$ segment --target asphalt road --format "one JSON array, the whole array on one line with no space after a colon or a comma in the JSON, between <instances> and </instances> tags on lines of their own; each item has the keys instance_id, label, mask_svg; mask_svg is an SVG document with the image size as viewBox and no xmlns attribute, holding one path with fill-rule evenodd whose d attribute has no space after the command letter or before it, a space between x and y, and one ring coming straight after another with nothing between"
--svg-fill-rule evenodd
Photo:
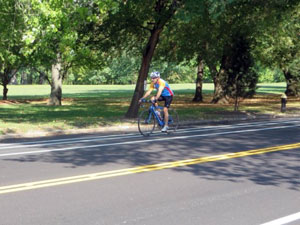
<instances>
[{"instance_id":1,"label":"asphalt road","mask_svg":"<svg viewBox=\"0 0 300 225\"><path fill-rule=\"evenodd\" d=\"M137 133L109 133L61 136L42 138L1 140L0 145L0 225L7 225L70 225L113 225L118 224L175 225L186 225L195 224L211 225L300 224L300 119L295 119L278 120L183 128L174 134L162 134L158 132L148 138L143 137Z\"/></svg>"}]
</instances>

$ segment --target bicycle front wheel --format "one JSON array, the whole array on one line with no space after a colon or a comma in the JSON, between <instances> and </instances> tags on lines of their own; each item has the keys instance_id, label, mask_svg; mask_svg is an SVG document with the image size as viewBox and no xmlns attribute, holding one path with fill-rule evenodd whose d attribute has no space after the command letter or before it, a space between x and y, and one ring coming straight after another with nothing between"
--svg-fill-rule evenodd
<instances>
[{"instance_id":1,"label":"bicycle front wheel","mask_svg":"<svg viewBox=\"0 0 300 225\"><path fill-rule=\"evenodd\" d=\"M168 111L169 116L168 121L168 128L169 126L168 132L170 132L171 133L176 131L179 125L179 118L178 114L175 109L171 108Z\"/></svg>"},{"instance_id":2,"label":"bicycle front wheel","mask_svg":"<svg viewBox=\"0 0 300 225\"><path fill-rule=\"evenodd\" d=\"M138 129L140 133L144 136L148 136L154 131L155 127L155 118L153 114L149 110L145 110L141 112L138 119Z\"/></svg>"}]
</instances>

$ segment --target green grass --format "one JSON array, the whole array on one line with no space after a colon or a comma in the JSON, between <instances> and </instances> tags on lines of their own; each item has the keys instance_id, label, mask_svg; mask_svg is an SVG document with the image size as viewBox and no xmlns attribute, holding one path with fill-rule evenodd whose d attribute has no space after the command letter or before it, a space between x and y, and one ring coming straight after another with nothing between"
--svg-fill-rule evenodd
<instances>
[{"instance_id":1,"label":"green grass","mask_svg":"<svg viewBox=\"0 0 300 225\"><path fill-rule=\"evenodd\" d=\"M112 97L130 97L133 93L135 85L63 85L63 98L75 98ZM47 98L50 93L50 85L9 85L8 88L9 89L8 96L10 100L21 99L30 99ZM274 94L279 94L285 92L286 83L278 83L272 84L260 83L258 87L257 93ZM172 84L172 88L176 93L183 94L193 94L195 90L195 84ZM213 93L214 88L213 84L209 83L203 85L203 94L209 94ZM0 93L0 97L2 100L2 93Z\"/></svg>"},{"instance_id":2,"label":"green grass","mask_svg":"<svg viewBox=\"0 0 300 225\"><path fill-rule=\"evenodd\" d=\"M281 94L285 92L286 88L286 83L274 83L270 84L262 83L258 85L257 95L258 94Z\"/></svg>"},{"instance_id":3,"label":"green grass","mask_svg":"<svg viewBox=\"0 0 300 225\"><path fill-rule=\"evenodd\" d=\"M135 123L135 120L128 120L124 118L126 112L130 103L135 87L134 85L63 85L63 105L59 107L47 106L47 102L50 92L50 85L9 85L8 101L0 101L0 134L11 133L16 133L41 130L45 131L88 128L94 128L115 125L123 123ZM177 110L180 116L180 120L221 119L229 112L233 112L233 104L223 105L210 104L213 91L213 84L204 84L203 89L204 99L204 103L195 103L190 100L194 97L195 88L195 84L173 84L172 87L175 93L173 105ZM240 110L245 111L259 113L273 113L279 111L280 104L280 96L285 90L285 83L278 83L276 84L260 84L255 98L251 100L242 102ZM297 99L290 99L290 104L297 109L298 105Z\"/></svg>"},{"instance_id":4,"label":"green grass","mask_svg":"<svg viewBox=\"0 0 300 225\"><path fill-rule=\"evenodd\" d=\"M112 97L116 96L117 97L121 97L125 94L126 96L131 94L129 93L134 90L134 85L63 85L63 90L62 90L64 98L83 98L108 97L106 96ZM48 98L51 90L49 85L11 85L7 88L9 89L8 98L12 100L31 99ZM2 92L0 96L2 99Z\"/></svg>"}]
</instances>

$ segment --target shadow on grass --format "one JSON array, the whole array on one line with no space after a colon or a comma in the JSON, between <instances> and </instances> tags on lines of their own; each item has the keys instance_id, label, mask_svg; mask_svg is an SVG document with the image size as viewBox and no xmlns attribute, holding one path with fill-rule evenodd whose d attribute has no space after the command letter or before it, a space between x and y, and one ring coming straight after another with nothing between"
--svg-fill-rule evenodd
<instances>
[{"instance_id":1,"label":"shadow on grass","mask_svg":"<svg viewBox=\"0 0 300 225\"><path fill-rule=\"evenodd\" d=\"M63 101L67 98L77 98L75 99L82 98L106 98L108 97L113 98L117 98L132 97L133 92L132 91L122 90L115 91L115 92L111 90L100 90L102 91L96 90L91 90L80 93L69 93L63 94ZM11 100L26 100L31 99L29 100L36 99L48 99L49 97L49 95L26 95L28 96L20 95L14 95L12 96L8 96L8 99ZM0 94L0 99L2 99L2 97Z\"/></svg>"},{"instance_id":2,"label":"shadow on grass","mask_svg":"<svg viewBox=\"0 0 300 225\"><path fill-rule=\"evenodd\" d=\"M152 136L153 142L118 145L89 148L89 145L102 144L108 143L102 140L91 140L88 144L84 143L72 143L72 146L84 146L84 148L68 151L58 151L45 154L29 155L9 158L4 160L22 163L43 162L54 164L58 164L69 169L78 167L91 166L95 166L100 171L106 171L105 165L114 165L120 168L124 168L155 164L165 162L171 162L179 160L244 151L272 146L276 143L283 145L298 142L298 138L300 131L299 127L295 130L288 130L284 133L280 130L276 130L271 133L265 132L251 132L244 135L238 134L227 136L217 136L198 139L194 138L189 138L182 140L174 139L170 138L156 143ZM282 186L290 189L300 191L300 164L299 166L300 157L299 150L295 149L293 150L281 151L270 153L204 163L188 166L172 168L174 172L192 174L200 179L240 183L249 181L260 185ZM69 146L65 144L58 145L52 146L42 146L41 148L46 150L55 148L57 149Z\"/></svg>"},{"instance_id":3,"label":"shadow on grass","mask_svg":"<svg viewBox=\"0 0 300 225\"><path fill-rule=\"evenodd\" d=\"M46 106L47 99L37 98L33 100L23 99L13 100L8 105L1 102L0 121L3 125L0 129L1 134L10 133L18 133L18 126L22 123L22 129L26 131L26 126L31 129L39 129L43 131L62 129L93 128L105 125L112 125L124 121L128 121L124 117L130 103L131 92L124 90L113 92L110 90L91 90L82 94L66 94L63 100L63 105L58 107ZM192 102L193 93L185 94L185 90L179 90L172 104L179 114L180 121L195 120L220 120L225 119L250 117L260 113L267 113L272 110L276 113L280 113L279 109L280 98L276 95L258 95L251 99L246 99L240 103L240 112L233 112L234 104L221 105L211 104L210 101L213 95L209 94L204 95L204 102L200 103ZM291 102L299 102L299 99L293 98L288 98L287 113L294 113L288 108ZM5 127L5 122L10 125Z\"/></svg>"},{"instance_id":4,"label":"shadow on grass","mask_svg":"<svg viewBox=\"0 0 300 225\"><path fill-rule=\"evenodd\" d=\"M13 123L17 124L21 123L34 125L35 124L43 124L47 125L58 123L62 123L75 128L79 128L86 127L97 124L99 125L104 124L108 124L111 122L123 117L125 113L128 106L121 101L112 104L108 101L95 99L96 100L86 99L75 100L71 105L55 106L48 106L45 104L36 105L32 105L28 103L18 104L7 107L2 107L0 112L0 116L1 120L7 123Z\"/></svg>"}]
</instances>

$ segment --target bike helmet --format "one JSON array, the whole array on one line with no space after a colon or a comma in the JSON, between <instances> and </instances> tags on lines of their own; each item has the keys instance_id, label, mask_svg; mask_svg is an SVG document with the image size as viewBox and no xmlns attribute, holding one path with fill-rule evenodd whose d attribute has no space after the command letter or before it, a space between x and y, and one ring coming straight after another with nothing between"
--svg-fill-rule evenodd
<instances>
[{"instance_id":1,"label":"bike helmet","mask_svg":"<svg viewBox=\"0 0 300 225\"><path fill-rule=\"evenodd\" d=\"M151 73L150 76L152 78L160 78L160 73L156 71L155 71Z\"/></svg>"}]
</instances>

